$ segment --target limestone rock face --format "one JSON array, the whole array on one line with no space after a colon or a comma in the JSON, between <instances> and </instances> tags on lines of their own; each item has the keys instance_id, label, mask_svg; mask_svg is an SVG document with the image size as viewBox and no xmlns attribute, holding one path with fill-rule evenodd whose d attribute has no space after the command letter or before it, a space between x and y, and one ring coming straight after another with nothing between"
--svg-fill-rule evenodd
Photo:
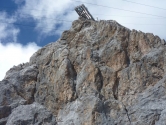
<instances>
[{"instance_id":1,"label":"limestone rock face","mask_svg":"<svg viewBox=\"0 0 166 125\"><path fill-rule=\"evenodd\" d=\"M19 106L12 111L11 115L10 115L6 124L7 125L41 125L39 124L48 125L52 125L56 124L55 119L51 113L52 112L47 111L43 106L37 103L32 103L34 104L27 105L23 105Z\"/></svg>"},{"instance_id":2,"label":"limestone rock face","mask_svg":"<svg viewBox=\"0 0 166 125\"><path fill-rule=\"evenodd\" d=\"M19 123L25 125L35 124L36 125L89 125L166 125L166 73L166 50L165 41L152 34L134 30L130 30L122 26L115 21L94 21L79 19L73 22L72 27L68 30L63 32L59 40L44 47L39 50L30 58L30 62L25 64L13 67L8 71L4 80L0 82L1 86L0 91L0 125L19 125Z\"/></svg>"}]
</instances>

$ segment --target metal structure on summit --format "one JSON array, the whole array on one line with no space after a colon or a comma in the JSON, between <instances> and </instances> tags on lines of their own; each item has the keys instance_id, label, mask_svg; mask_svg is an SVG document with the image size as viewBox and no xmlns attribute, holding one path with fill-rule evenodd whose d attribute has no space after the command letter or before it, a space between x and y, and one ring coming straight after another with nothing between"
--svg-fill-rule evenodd
<instances>
[{"instance_id":1,"label":"metal structure on summit","mask_svg":"<svg viewBox=\"0 0 166 125\"><path fill-rule=\"evenodd\" d=\"M95 20L88 10L85 6L84 4L81 5L76 7L75 10L78 14L79 16L89 20L94 20L95 22Z\"/></svg>"}]
</instances>

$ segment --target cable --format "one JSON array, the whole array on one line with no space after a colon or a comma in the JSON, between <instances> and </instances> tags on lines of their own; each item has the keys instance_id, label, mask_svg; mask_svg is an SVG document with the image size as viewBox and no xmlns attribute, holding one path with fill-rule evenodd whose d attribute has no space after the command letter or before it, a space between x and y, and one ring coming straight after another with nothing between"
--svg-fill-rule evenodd
<instances>
[{"instance_id":1,"label":"cable","mask_svg":"<svg viewBox=\"0 0 166 125\"><path fill-rule=\"evenodd\" d=\"M130 17L140 18L144 18L157 19L166 19L161 17L159 18L148 17L144 17L130 16L117 15L113 15L101 14L93 14L92 12L92 15L97 15L110 16L116 16L123 17L127 17L132 18ZM48 19L60 21L70 22L74 22L72 21L70 21L58 19L50 18L45 18ZM25 15L30 16L32 15L27 14L23 14L19 12L20 15ZM43 18L41 16L32 16L34 17L40 17Z\"/></svg>"},{"instance_id":2,"label":"cable","mask_svg":"<svg viewBox=\"0 0 166 125\"><path fill-rule=\"evenodd\" d=\"M70 23L74 21L63 20L61 19L47 18L46 19L54 20L55 22L55 20L60 21L69 22ZM25 14L21 14L19 15L25 15L30 16L32 15ZM44 18L40 16L35 16L33 17L37 17Z\"/></svg>"},{"instance_id":3,"label":"cable","mask_svg":"<svg viewBox=\"0 0 166 125\"><path fill-rule=\"evenodd\" d=\"M37 27L36 26L28 25L26 25L18 23L13 23L5 22L0 20L0 23L8 24L12 25L21 26L33 28ZM164 24L140 24L126 23L122 23L120 24L125 24L138 25L148 25L146 26L153 25L154 27L154 25L158 26L159 25L166 25ZM54 29L51 31L55 31L53 30L58 31L65 31L67 29L62 30L58 29ZM50 28L44 28L47 29L52 29Z\"/></svg>"},{"instance_id":4,"label":"cable","mask_svg":"<svg viewBox=\"0 0 166 125\"><path fill-rule=\"evenodd\" d=\"M141 18L145 18L158 19L165 19L166 17L155 18L149 17L143 17L129 16L115 15L99 14L93 14L92 12L92 15L97 15L110 16L118 16L123 17L127 17L131 18L129 17ZM27 9L25 10L30 10L43 11L41 10L35 9L31 8L33 9ZM57 20L58 19L48 18L47 19ZM4 10L8 12L11 11L13 10L11 10ZM32 16L27 14L22 14L23 15L25 15ZM15 8L13 7L5 7L8 8ZM71 21L64 21L67 22L73 22ZM55 11L58 12L63 12L61 11ZM33 16L36 17L41 17L39 16ZM72 12L73 12L73 10L69 10ZM60 20L58 21L62 21L64 20ZM127 0L123 0L125 1ZM19 11L18 13L20 13ZM74 1L75 0L73 0L73 1ZM77 0L77 2L78 2L78 1ZM158 17L159 17L159 16L158 15Z\"/></svg>"},{"instance_id":5,"label":"cable","mask_svg":"<svg viewBox=\"0 0 166 125\"><path fill-rule=\"evenodd\" d=\"M150 7L158 9L161 9L166 11L166 9L164 8L162 8L158 7L145 4L135 2L127 0L123 0L121 1L129 2L135 4L137 4Z\"/></svg>"},{"instance_id":6,"label":"cable","mask_svg":"<svg viewBox=\"0 0 166 125\"><path fill-rule=\"evenodd\" d=\"M12 25L21 26L33 28L37 27L36 26L28 25L26 25L18 23L14 23L4 22L0 20L0 23L8 24ZM54 30L57 31L65 31L67 29L62 30L58 29L53 29L54 32ZM44 28L47 29L52 29L50 28Z\"/></svg>"},{"instance_id":7,"label":"cable","mask_svg":"<svg viewBox=\"0 0 166 125\"><path fill-rule=\"evenodd\" d=\"M61 19L48 18L45 19L55 20L60 21L70 22L69 23L74 21L63 20ZM29 14L22 14L21 12L17 12L19 16L20 15L26 15L30 17L33 17ZM43 18L44 17L38 16L32 16L35 17ZM6 10L6 12L10 12L10 10ZM57 12L58 12L58 11L57 10Z\"/></svg>"},{"instance_id":8,"label":"cable","mask_svg":"<svg viewBox=\"0 0 166 125\"><path fill-rule=\"evenodd\" d=\"M166 25L164 24L140 24L128 23L123 23L121 24L125 24L138 25Z\"/></svg>"},{"instance_id":9,"label":"cable","mask_svg":"<svg viewBox=\"0 0 166 125\"><path fill-rule=\"evenodd\" d=\"M164 19L165 21L165 18L158 18L144 17L139 17L131 16L127 16L115 15L103 15L105 16L114 16L127 17L131 18L132 17L139 18L143 18L156 19ZM66 22L69 23L74 22L72 21L65 20L59 19L55 19L57 18L53 19L55 18L45 18L48 19L53 20ZM31 15L25 14L19 14L22 15L26 15L31 17ZM43 18L41 16L33 16L36 17ZM92 14L95 15L102 15L104 14Z\"/></svg>"},{"instance_id":10,"label":"cable","mask_svg":"<svg viewBox=\"0 0 166 125\"><path fill-rule=\"evenodd\" d=\"M42 11L44 10L33 9L35 8L30 8L28 9L24 9L27 10L33 10L38 11ZM15 7L11 7L3 6L0 5L0 7L9 8L14 8L15 10ZM51 11L54 12L64 12L62 11ZM72 11L74 10L68 10L68 12ZM44 11L47 11L45 8ZM11 9L11 11L12 11L12 10Z\"/></svg>"},{"instance_id":11,"label":"cable","mask_svg":"<svg viewBox=\"0 0 166 125\"><path fill-rule=\"evenodd\" d=\"M130 17L139 18L143 18L156 19L166 19L164 18L160 18L162 17L158 18L148 17L142 17L132 16L128 16L116 15L111 15L99 14L91 14L94 15L98 15L109 16L113 16L126 17Z\"/></svg>"},{"instance_id":12,"label":"cable","mask_svg":"<svg viewBox=\"0 0 166 125\"><path fill-rule=\"evenodd\" d=\"M166 17L162 16L156 15L145 13L134 11L122 9L108 6L102 5L91 3L79 1L75 0L70 0L72 1L79 2L91 5L99 6L107 8L112 8L113 9L125 11L129 12L142 14L147 15L159 17L166 18Z\"/></svg>"}]
</instances>

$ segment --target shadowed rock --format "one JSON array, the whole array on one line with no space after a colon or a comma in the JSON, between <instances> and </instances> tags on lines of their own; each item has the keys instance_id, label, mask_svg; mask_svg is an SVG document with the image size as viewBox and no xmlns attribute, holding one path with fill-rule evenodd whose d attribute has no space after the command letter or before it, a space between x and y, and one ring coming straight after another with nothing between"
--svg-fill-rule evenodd
<instances>
[{"instance_id":1,"label":"shadowed rock","mask_svg":"<svg viewBox=\"0 0 166 125\"><path fill-rule=\"evenodd\" d=\"M161 40L159 37L152 34L134 30L130 30L117 23L116 21L103 21L105 20L97 21L80 19L74 21L71 28L63 33L61 37L58 41L51 43L37 51L30 59L30 62L23 65L15 66L8 71L4 80L0 82L1 86L0 91L0 125L8 124L7 125L21 124L25 125L36 124L48 124L53 125L57 123L59 125L139 125L165 125L166 103L166 51L165 40Z\"/></svg>"}]
</instances>

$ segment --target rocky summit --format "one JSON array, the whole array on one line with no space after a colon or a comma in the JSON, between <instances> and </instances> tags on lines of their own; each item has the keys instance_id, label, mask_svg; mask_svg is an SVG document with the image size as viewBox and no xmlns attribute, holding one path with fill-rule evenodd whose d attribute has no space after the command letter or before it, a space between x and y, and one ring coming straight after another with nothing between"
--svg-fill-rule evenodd
<instances>
[{"instance_id":1,"label":"rocky summit","mask_svg":"<svg viewBox=\"0 0 166 125\"><path fill-rule=\"evenodd\" d=\"M29 62L15 66L8 71L5 77L0 83L0 125L166 125L166 49L165 40L161 40L158 36L155 36L151 33L144 33L140 31L131 30L119 24L116 21L110 20L93 21L80 18L74 21L70 29L62 33L61 38L57 41L49 44L42 48L32 55Z\"/></svg>"}]
</instances>

